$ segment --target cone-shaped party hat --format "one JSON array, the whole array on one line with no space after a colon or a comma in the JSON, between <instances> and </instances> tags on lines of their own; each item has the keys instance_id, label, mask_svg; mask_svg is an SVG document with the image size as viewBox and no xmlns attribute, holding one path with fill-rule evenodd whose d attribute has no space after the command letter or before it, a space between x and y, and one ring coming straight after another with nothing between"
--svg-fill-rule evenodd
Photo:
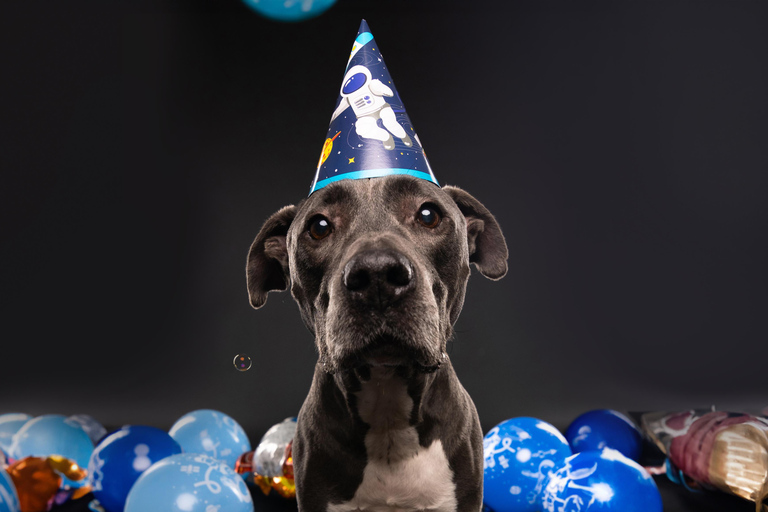
<instances>
[{"instance_id":1,"label":"cone-shaped party hat","mask_svg":"<svg viewBox=\"0 0 768 512\"><path fill-rule=\"evenodd\" d=\"M332 116L327 136L309 194L333 182L344 179L365 179L397 174L409 175L429 181L439 186L430 167L425 154L367 23L363 19L350 55L337 102L337 106Z\"/></svg>"}]
</instances>

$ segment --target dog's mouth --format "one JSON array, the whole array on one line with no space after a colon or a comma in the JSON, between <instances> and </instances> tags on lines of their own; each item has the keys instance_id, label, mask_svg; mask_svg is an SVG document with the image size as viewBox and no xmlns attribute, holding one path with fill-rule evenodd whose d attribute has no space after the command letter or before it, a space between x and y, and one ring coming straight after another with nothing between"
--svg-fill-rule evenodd
<instances>
[{"instance_id":1,"label":"dog's mouth","mask_svg":"<svg viewBox=\"0 0 768 512\"><path fill-rule=\"evenodd\" d=\"M364 366L373 367L386 367L390 368L401 367L411 367L422 373L430 373L438 370L442 362L443 355L437 356L424 349L414 347L405 341L390 335L382 335L373 339L356 351L347 354L338 364L339 369L356 369Z\"/></svg>"},{"instance_id":2,"label":"dog's mouth","mask_svg":"<svg viewBox=\"0 0 768 512\"><path fill-rule=\"evenodd\" d=\"M365 364L372 366L384 366L386 367L401 366L409 362L408 354L399 345L392 343L382 343L369 349L365 350L362 359Z\"/></svg>"}]
</instances>

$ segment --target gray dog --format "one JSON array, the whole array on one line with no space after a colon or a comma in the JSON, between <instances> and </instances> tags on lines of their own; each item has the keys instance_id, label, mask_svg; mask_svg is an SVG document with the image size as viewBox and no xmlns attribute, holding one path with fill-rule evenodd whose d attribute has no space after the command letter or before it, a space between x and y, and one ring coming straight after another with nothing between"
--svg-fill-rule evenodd
<instances>
[{"instance_id":1,"label":"gray dog","mask_svg":"<svg viewBox=\"0 0 768 512\"><path fill-rule=\"evenodd\" d=\"M253 308L262 307L269 291L290 289L307 327L315 336L319 356L311 389L299 413L293 451L298 507L303 512L481 511L482 504L483 454L481 427L474 404L459 381L446 353L446 344L462 307L471 263L487 278L496 280L506 275L508 250L497 221L487 209L467 192L455 187L440 188L424 180L402 175L371 179L341 180L318 191L297 205L282 208L267 220L250 248L247 263L247 286Z\"/></svg>"}]
</instances>

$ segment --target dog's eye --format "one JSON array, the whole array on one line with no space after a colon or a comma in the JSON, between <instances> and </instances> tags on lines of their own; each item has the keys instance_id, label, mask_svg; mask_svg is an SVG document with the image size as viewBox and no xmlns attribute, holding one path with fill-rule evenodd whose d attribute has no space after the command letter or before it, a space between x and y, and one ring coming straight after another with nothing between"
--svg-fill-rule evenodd
<instances>
[{"instance_id":1,"label":"dog's eye","mask_svg":"<svg viewBox=\"0 0 768 512\"><path fill-rule=\"evenodd\" d=\"M316 216L309 224L309 232L310 236L316 240L320 240L328 236L332 232L332 227L329 221L324 217L320 216Z\"/></svg>"},{"instance_id":2,"label":"dog's eye","mask_svg":"<svg viewBox=\"0 0 768 512\"><path fill-rule=\"evenodd\" d=\"M430 228L434 228L438 226L440 222L441 218L438 209L434 206L429 204L425 204L419 208L416 218L418 221L420 223L426 227Z\"/></svg>"}]
</instances>

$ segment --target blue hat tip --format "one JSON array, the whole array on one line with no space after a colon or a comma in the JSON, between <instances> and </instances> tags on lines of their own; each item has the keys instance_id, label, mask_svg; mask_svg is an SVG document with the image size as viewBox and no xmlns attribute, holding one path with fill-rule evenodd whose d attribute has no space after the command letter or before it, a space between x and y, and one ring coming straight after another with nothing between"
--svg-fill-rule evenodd
<instances>
[{"instance_id":1,"label":"blue hat tip","mask_svg":"<svg viewBox=\"0 0 768 512\"><path fill-rule=\"evenodd\" d=\"M359 29L358 33L370 32L370 29L365 19L362 19Z\"/></svg>"}]
</instances>

